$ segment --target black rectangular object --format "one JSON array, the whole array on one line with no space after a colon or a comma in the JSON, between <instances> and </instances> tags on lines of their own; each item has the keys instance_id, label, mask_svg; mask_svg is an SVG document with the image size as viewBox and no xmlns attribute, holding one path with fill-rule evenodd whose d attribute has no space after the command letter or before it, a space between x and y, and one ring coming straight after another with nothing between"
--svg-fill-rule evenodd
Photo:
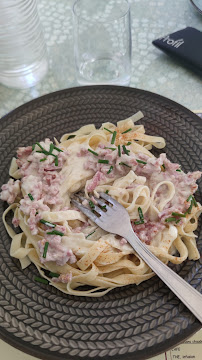
<instances>
[{"instance_id":1,"label":"black rectangular object","mask_svg":"<svg viewBox=\"0 0 202 360\"><path fill-rule=\"evenodd\" d=\"M187 28L159 38L152 42L156 47L180 61L186 66L197 73L202 75L202 32L192 27L187 27Z\"/></svg>"}]
</instances>

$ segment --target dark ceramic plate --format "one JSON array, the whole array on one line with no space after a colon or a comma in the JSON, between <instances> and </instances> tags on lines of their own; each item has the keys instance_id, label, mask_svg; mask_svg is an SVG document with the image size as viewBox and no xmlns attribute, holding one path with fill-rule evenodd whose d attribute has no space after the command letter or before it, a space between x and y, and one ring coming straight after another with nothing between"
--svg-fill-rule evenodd
<instances>
[{"instance_id":1,"label":"dark ceramic plate","mask_svg":"<svg viewBox=\"0 0 202 360\"><path fill-rule=\"evenodd\" d=\"M201 328L200 324L171 291L156 276L138 286L133 285L115 289L102 298L89 298L68 296L47 285L35 283L33 279L37 272L33 264L23 271L20 267L19 261L9 256L10 240L1 222L0 257L0 337L13 346L42 359L70 359L119 360L145 359L167 350L188 337ZM193 171L200 168L200 142L201 120L189 110L172 101L152 93L132 88L111 86L93 86L64 90L41 97L18 108L0 120L0 172L1 184L7 181L10 161L18 146L25 146L48 137L60 137L63 133L72 131L87 123L94 123L98 126L107 121L115 122L131 115L139 110L143 111L145 116L142 122L145 126L147 133L165 137L167 142L166 151L168 156L172 161L180 163L185 171ZM180 265L169 265L198 291L201 289L202 265L200 261L187 261ZM202 247L201 222L197 231L201 235L197 246ZM199 200L202 189L199 185L197 199ZM0 206L1 216L5 205L1 201Z\"/></svg>"}]
</instances>

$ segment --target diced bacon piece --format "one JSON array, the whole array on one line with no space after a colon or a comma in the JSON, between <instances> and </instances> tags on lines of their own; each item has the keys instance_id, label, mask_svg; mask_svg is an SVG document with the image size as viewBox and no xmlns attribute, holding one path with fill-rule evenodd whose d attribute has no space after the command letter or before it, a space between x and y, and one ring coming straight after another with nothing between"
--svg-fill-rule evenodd
<instances>
[{"instance_id":1,"label":"diced bacon piece","mask_svg":"<svg viewBox=\"0 0 202 360\"><path fill-rule=\"evenodd\" d=\"M82 225L72 229L72 232L75 233L79 233L83 231L84 229L90 225L88 222L84 222L86 223L82 223Z\"/></svg>"},{"instance_id":2,"label":"diced bacon piece","mask_svg":"<svg viewBox=\"0 0 202 360\"><path fill-rule=\"evenodd\" d=\"M91 200L96 206L98 203L94 196L91 196Z\"/></svg>"},{"instance_id":3,"label":"diced bacon piece","mask_svg":"<svg viewBox=\"0 0 202 360\"><path fill-rule=\"evenodd\" d=\"M147 221L143 224L135 225L134 222L131 222L132 226L134 231L140 239L140 240L148 245L152 242L151 241L156 234L160 231L162 231L165 229L165 225L164 225L159 222L153 222Z\"/></svg>"},{"instance_id":4,"label":"diced bacon piece","mask_svg":"<svg viewBox=\"0 0 202 360\"><path fill-rule=\"evenodd\" d=\"M26 147L19 147L17 151L17 155L18 159L23 159L28 157L32 152L32 147L30 146Z\"/></svg>"},{"instance_id":5,"label":"diced bacon piece","mask_svg":"<svg viewBox=\"0 0 202 360\"><path fill-rule=\"evenodd\" d=\"M50 147L50 144L53 142L48 138L47 137L44 141L40 141L39 144L47 151L49 151ZM40 151L41 149L42 148L38 147L38 144L37 146L36 144L35 151L38 150Z\"/></svg>"},{"instance_id":6,"label":"diced bacon piece","mask_svg":"<svg viewBox=\"0 0 202 360\"><path fill-rule=\"evenodd\" d=\"M69 152L65 150L60 152L58 150L54 149L53 148L52 154L54 155L46 155L37 151L41 151L40 147L37 144L34 151L33 151L29 154L27 149L27 157L17 159L17 163L21 170L21 174L24 176L33 175L43 175L44 171L56 171L61 170L66 159L69 154ZM45 142L40 142L40 145L47 151L51 150L50 149L50 145L53 143L48 139L46 139ZM55 165L55 156L59 157L58 158L58 165ZM43 161L39 161L43 159L46 159ZM33 149L30 146L31 150Z\"/></svg>"},{"instance_id":7,"label":"diced bacon piece","mask_svg":"<svg viewBox=\"0 0 202 360\"><path fill-rule=\"evenodd\" d=\"M20 187L20 181L18 180L14 181L13 179L10 179L7 184L2 185L1 190L2 188L2 191L0 195L1 200L9 202L8 203L8 204L12 204L15 200L16 198L20 193L21 192Z\"/></svg>"},{"instance_id":8,"label":"diced bacon piece","mask_svg":"<svg viewBox=\"0 0 202 360\"><path fill-rule=\"evenodd\" d=\"M20 220L14 217L12 220L12 224L13 224L15 228L19 226L20 222Z\"/></svg>"},{"instance_id":9,"label":"diced bacon piece","mask_svg":"<svg viewBox=\"0 0 202 360\"><path fill-rule=\"evenodd\" d=\"M87 190L88 192L92 192L101 182L102 181L106 180L105 179L105 177L103 173L99 171L93 176L93 177L89 184L88 183Z\"/></svg>"},{"instance_id":10,"label":"diced bacon piece","mask_svg":"<svg viewBox=\"0 0 202 360\"><path fill-rule=\"evenodd\" d=\"M178 163L172 163L168 158L167 160L166 154L161 154L159 158L163 158L163 163L165 167L165 170L168 171L176 171L180 167Z\"/></svg>"},{"instance_id":11,"label":"diced bacon piece","mask_svg":"<svg viewBox=\"0 0 202 360\"><path fill-rule=\"evenodd\" d=\"M53 282L58 283L60 282L65 283L69 283L72 279L72 273L70 272L71 273L63 274L62 274L58 277L54 277L52 278Z\"/></svg>"},{"instance_id":12,"label":"diced bacon piece","mask_svg":"<svg viewBox=\"0 0 202 360\"><path fill-rule=\"evenodd\" d=\"M117 153L118 155L117 148L116 150L106 149L100 149L98 153L100 157L104 158L105 160L109 160L111 162L115 161L117 157ZM110 146L113 147L113 145Z\"/></svg>"},{"instance_id":13,"label":"diced bacon piece","mask_svg":"<svg viewBox=\"0 0 202 360\"><path fill-rule=\"evenodd\" d=\"M181 204L179 204L176 206L172 206L168 205L168 207L161 212L160 211L159 215L158 215L161 222L164 223L166 218L172 217L172 214L173 212L178 213L184 213L185 210L187 210L190 204L186 201Z\"/></svg>"},{"instance_id":14,"label":"diced bacon piece","mask_svg":"<svg viewBox=\"0 0 202 360\"><path fill-rule=\"evenodd\" d=\"M80 157L86 156L90 154L87 148L81 147L80 151L77 153L77 156Z\"/></svg>"},{"instance_id":15,"label":"diced bacon piece","mask_svg":"<svg viewBox=\"0 0 202 360\"><path fill-rule=\"evenodd\" d=\"M190 192L191 194L195 192L196 192L196 191L198 187L199 186L195 183L199 178L200 180L200 178L202 174L202 172L198 171L196 171L192 173L190 172L187 173L185 178L184 181L186 185L190 186Z\"/></svg>"},{"instance_id":16,"label":"diced bacon piece","mask_svg":"<svg viewBox=\"0 0 202 360\"><path fill-rule=\"evenodd\" d=\"M104 149L105 147L106 146L102 143L101 142L98 146L98 148Z\"/></svg>"},{"instance_id":17,"label":"diced bacon piece","mask_svg":"<svg viewBox=\"0 0 202 360\"><path fill-rule=\"evenodd\" d=\"M51 184L56 182L59 183L58 174L55 170L54 173L52 170L49 174L49 172L45 172L43 178L43 179L46 183L47 185L51 185Z\"/></svg>"},{"instance_id":18,"label":"diced bacon piece","mask_svg":"<svg viewBox=\"0 0 202 360\"><path fill-rule=\"evenodd\" d=\"M31 201L29 197L30 196L25 195L24 199L21 199L20 202L20 209L25 215L29 215L32 209L33 210L34 208L35 212L49 211L51 209L48 206L43 203L44 200L42 199Z\"/></svg>"},{"instance_id":19,"label":"diced bacon piece","mask_svg":"<svg viewBox=\"0 0 202 360\"><path fill-rule=\"evenodd\" d=\"M16 161L19 168L23 167L22 166L26 164L27 166L29 165L28 161L28 157L31 155L32 151L32 147L30 146L26 147L19 147L17 151L17 157L18 157Z\"/></svg>"},{"instance_id":20,"label":"diced bacon piece","mask_svg":"<svg viewBox=\"0 0 202 360\"><path fill-rule=\"evenodd\" d=\"M57 226L53 229L58 231L64 233L65 233L66 229L65 226L61 225L55 225ZM49 230L50 232L50 228L49 226Z\"/></svg>"},{"instance_id":21,"label":"diced bacon piece","mask_svg":"<svg viewBox=\"0 0 202 360\"><path fill-rule=\"evenodd\" d=\"M127 244L127 240L125 238L121 238L120 243L122 245L123 245Z\"/></svg>"},{"instance_id":22,"label":"diced bacon piece","mask_svg":"<svg viewBox=\"0 0 202 360\"><path fill-rule=\"evenodd\" d=\"M36 162L32 162L26 161L25 163L21 164L19 159L16 160L18 166L20 169L20 173L22 177L25 176L33 175L37 175L38 173L38 164Z\"/></svg>"},{"instance_id":23,"label":"diced bacon piece","mask_svg":"<svg viewBox=\"0 0 202 360\"><path fill-rule=\"evenodd\" d=\"M47 239L43 239L39 241L38 240L38 245L40 252L40 259L41 263L44 263L48 261L52 261L56 262L57 265L62 266L66 264L68 262L71 264L77 262L76 258L71 249L66 248L61 242L61 237L56 235L57 236L49 235L51 236L47 236ZM43 258L44 247L47 240L49 243L48 249L47 251L46 258Z\"/></svg>"},{"instance_id":24,"label":"diced bacon piece","mask_svg":"<svg viewBox=\"0 0 202 360\"><path fill-rule=\"evenodd\" d=\"M59 185L55 184L52 184L54 185L48 186L44 185L44 189L43 187L44 193L44 202L46 202L48 204L52 204L50 205L56 204L60 201L59 196Z\"/></svg>"},{"instance_id":25,"label":"diced bacon piece","mask_svg":"<svg viewBox=\"0 0 202 360\"><path fill-rule=\"evenodd\" d=\"M98 168L99 163L98 165L97 161L92 160L88 160L85 164L84 162L84 169L87 170L94 170L96 172Z\"/></svg>"},{"instance_id":26,"label":"diced bacon piece","mask_svg":"<svg viewBox=\"0 0 202 360\"><path fill-rule=\"evenodd\" d=\"M23 177L22 182L22 186L21 184L22 190L24 190L26 194L27 194L31 193L33 197L36 200L40 200L38 199L42 198L43 185L42 183L37 176L30 175L28 176Z\"/></svg>"},{"instance_id":27,"label":"diced bacon piece","mask_svg":"<svg viewBox=\"0 0 202 360\"><path fill-rule=\"evenodd\" d=\"M138 163L136 171L137 176L138 175L144 176L148 179L150 179L151 176L154 172L160 174L161 172L161 167L164 163L166 156L166 154L161 154L159 157L159 158L150 157L145 154L141 153L139 153L136 155L136 159L146 162L146 164L144 164Z\"/></svg>"},{"instance_id":28,"label":"diced bacon piece","mask_svg":"<svg viewBox=\"0 0 202 360\"><path fill-rule=\"evenodd\" d=\"M30 209L29 218L27 222L29 226L30 230L32 234L33 235L37 235L38 233L38 223L41 218L41 215L37 213L35 208Z\"/></svg>"}]
</instances>

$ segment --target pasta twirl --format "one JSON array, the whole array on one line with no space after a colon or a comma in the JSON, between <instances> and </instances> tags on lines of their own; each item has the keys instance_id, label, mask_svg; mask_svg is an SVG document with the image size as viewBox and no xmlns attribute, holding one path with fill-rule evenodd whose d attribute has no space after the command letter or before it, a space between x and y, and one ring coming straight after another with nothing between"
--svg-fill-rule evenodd
<instances>
[{"instance_id":1,"label":"pasta twirl","mask_svg":"<svg viewBox=\"0 0 202 360\"><path fill-rule=\"evenodd\" d=\"M2 186L1 199L8 202L9 206L4 213L3 220L9 235L12 239L10 254L21 262L22 269L33 262L42 276L53 286L68 294L83 296L102 296L114 288L130 284L137 284L152 277L154 274L144 261L137 255L125 239L102 230L71 205L71 196L78 191L84 191L86 198L83 203L92 210L99 192L106 192L126 208L130 217L133 228L139 237L164 264L169 261L178 264L188 259L196 260L199 258L194 231L197 227L198 219L202 208L193 195L197 189L196 181L202 176L199 171L184 173L178 164L171 163L163 152L157 159L150 151L153 146L161 149L166 145L163 138L145 134L144 126L135 124L144 115L139 112L125 120L118 121L117 125L107 122L98 129L93 125L87 125L72 133L63 135L60 141L53 142L48 139L17 150L17 157L12 160L9 173L11 178ZM9 211L13 212L13 227L20 227L21 231L17 233L7 224L6 217Z\"/></svg>"}]
</instances>

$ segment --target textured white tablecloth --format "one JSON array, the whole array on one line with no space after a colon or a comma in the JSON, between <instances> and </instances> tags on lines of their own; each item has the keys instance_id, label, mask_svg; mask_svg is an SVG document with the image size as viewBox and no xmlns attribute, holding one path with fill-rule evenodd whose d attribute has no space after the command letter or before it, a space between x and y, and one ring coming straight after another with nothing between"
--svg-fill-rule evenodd
<instances>
[{"instance_id":1,"label":"textured white tablecloth","mask_svg":"<svg viewBox=\"0 0 202 360\"><path fill-rule=\"evenodd\" d=\"M132 32L132 74L130 86L152 91L170 98L191 109L198 109L202 107L202 83L201 78L178 64L173 60L152 45L152 40L164 35L171 33L190 25L202 31L202 16L196 12L189 0L130 0L131 4ZM50 66L49 72L42 82L32 88L25 90L20 90L10 89L0 85L0 116L4 115L16 107L32 99L53 91L78 85L75 80L73 52L73 39L72 6L74 0L38 0L40 17L44 28L45 37L48 49Z\"/></svg>"}]
</instances>

